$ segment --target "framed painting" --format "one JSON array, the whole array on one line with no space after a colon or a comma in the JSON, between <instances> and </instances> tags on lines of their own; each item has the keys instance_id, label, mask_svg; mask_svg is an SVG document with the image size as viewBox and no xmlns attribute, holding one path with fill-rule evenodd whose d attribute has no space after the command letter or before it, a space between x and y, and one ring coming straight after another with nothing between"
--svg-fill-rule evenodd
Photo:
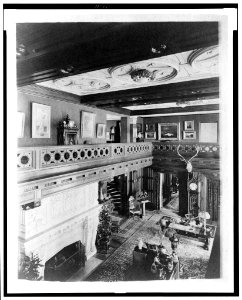
<instances>
[{"instance_id":1,"label":"framed painting","mask_svg":"<svg viewBox=\"0 0 242 300\"><path fill-rule=\"evenodd\" d=\"M191 121L184 121L184 128L185 132L187 130L194 130L194 121L193 120Z\"/></svg>"},{"instance_id":2,"label":"framed painting","mask_svg":"<svg viewBox=\"0 0 242 300\"><path fill-rule=\"evenodd\" d=\"M212 143L218 143L218 124L217 122L213 122L211 123L199 123L199 142Z\"/></svg>"},{"instance_id":3,"label":"framed painting","mask_svg":"<svg viewBox=\"0 0 242 300\"><path fill-rule=\"evenodd\" d=\"M142 123L137 123L136 127L137 125L137 133L142 132Z\"/></svg>"},{"instance_id":4,"label":"framed painting","mask_svg":"<svg viewBox=\"0 0 242 300\"><path fill-rule=\"evenodd\" d=\"M156 139L156 132L145 132L145 139Z\"/></svg>"},{"instance_id":5,"label":"framed painting","mask_svg":"<svg viewBox=\"0 0 242 300\"><path fill-rule=\"evenodd\" d=\"M183 139L187 139L185 140L190 139L196 139L196 131L183 131Z\"/></svg>"},{"instance_id":6,"label":"framed painting","mask_svg":"<svg viewBox=\"0 0 242 300\"><path fill-rule=\"evenodd\" d=\"M106 129L106 125L104 124L97 124L97 138L101 138L104 139L106 135L105 133Z\"/></svg>"},{"instance_id":7,"label":"framed painting","mask_svg":"<svg viewBox=\"0 0 242 300\"><path fill-rule=\"evenodd\" d=\"M180 123L158 123L158 140L179 140L180 138Z\"/></svg>"},{"instance_id":8,"label":"framed painting","mask_svg":"<svg viewBox=\"0 0 242 300\"><path fill-rule=\"evenodd\" d=\"M22 138L24 137L24 133L25 117L25 113L21 112L17 112L17 138Z\"/></svg>"},{"instance_id":9,"label":"framed painting","mask_svg":"<svg viewBox=\"0 0 242 300\"><path fill-rule=\"evenodd\" d=\"M50 130L51 112L51 107L46 105L36 103L32 103L32 138L50 138Z\"/></svg>"},{"instance_id":10,"label":"framed painting","mask_svg":"<svg viewBox=\"0 0 242 300\"><path fill-rule=\"evenodd\" d=\"M155 124L146 124L145 127L145 131L149 131L154 132L155 130Z\"/></svg>"},{"instance_id":11,"label":"framed painting","mask_svg":"<svg viewBox=\"0 0 242 300\"><path fill-rule=\"evenodd\" d=\"M82 111L81 114L81 137L84 138L92 138L94 137L95 127L95 116L97 116L93 113Z\"/></svg>"}]
</instances>

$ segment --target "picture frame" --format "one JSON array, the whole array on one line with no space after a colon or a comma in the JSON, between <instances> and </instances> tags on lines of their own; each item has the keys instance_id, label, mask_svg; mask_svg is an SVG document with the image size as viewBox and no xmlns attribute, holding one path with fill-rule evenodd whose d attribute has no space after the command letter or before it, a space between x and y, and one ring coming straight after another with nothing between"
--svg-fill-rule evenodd
<instances>
[{"instance_id":1,"label":"picture frame","mask_svg":"<svg viewBox=\"0 0 242 300\"><path fill-rule=\"evenodd\" d=\"M24 133L25 119L25 113L21 112L17 112L17 138L22 138L24 137Z\"/></svg>"},{"instance_id":2,"label":"picture frame","mask_svg":"<svg viewBox=\"0 0 242 300\"><path fill-rule=\"evenodd\" d=\"M137 129L137 133L142 132L142 123L137 123L136 125Z\"/></svg>"},{"instance_id":3,"label":"picture frame","mask_svg":"<svg viewBox=\"0 0 242 300\"><path fill-rule=\"evenodd\" d=\"M46 105L36 103L32 103L32 138L50 138L51 122L51 107Z\"/></svg>"},{"instance_id":4,"label":"picture frame","mask_svg":"<svg viewBox=\"0 0 242 300\"><path fill-rule=\"evenodd\" d=\"M187 131L185 130L190 131L188 130L193 131L194 129L194 120L190 121L184 121L184 130Z\"/></svg>"},{"instance_id":5,"label":"picture frame","mask_svg":"<svg viewBox=\"0 0 242 300\"><path fill-rule=\"evenodd\" d=\"M95 127L95 119L96 115L95 113L85 112L87 111L82 111L81 114L81 137L84 138L92 138L94 137Z\"/></svg>"},{"instance_id":6,"label":"picture frame","mask_svg":"<svg viewBox=\"0 0 242 300\"><path fill-rule=\"evenodd\" d=\"M145 131L155 132L155 124L146 124L145 127Z\"/></svg>"},{"instance_id":7,"label":"picture frame","mask_svg":"<svg viewBox=\"0 0 242 300\"><path fill-rule=\"evenodd\" d=\"M97 124L97 138L102 138L103 140L106 136L106 124Z\"/></svg>"},{"instance_id":8,"label":"picture frame","mask_svg":"<svg viewBox=\"0 0 242 300\"><path fill-rule=\"evenodd\" d=\"M180 140L180 123L158 123L158 140Z\"/></svg>"},{"instance_id":9,"label":"picture frame","mask_svg":"<svg viewBox=\"0 0 242 300\"><path fill-rule=\"evenodd\" d=\"M145 139L156 139L156 132L145 132Z\"/></svg>"},{"instance_id":10,"label":"picture frame","mask_svg":"<svg viewBox=\"0 0 242 300\"><path fill-rule=\"evenodd\" d=\"M196 139L196 131L183 131L183 139L187 140L190 139Z\"/></svg>"}]
</instances>

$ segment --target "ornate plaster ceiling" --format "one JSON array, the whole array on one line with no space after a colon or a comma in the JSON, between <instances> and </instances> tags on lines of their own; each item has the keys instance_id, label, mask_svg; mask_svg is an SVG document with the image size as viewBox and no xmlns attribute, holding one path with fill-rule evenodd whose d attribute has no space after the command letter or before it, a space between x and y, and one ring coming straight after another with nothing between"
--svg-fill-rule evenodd
<instances>
[{"instance_id":1,"label":"ornate plaster ceiling","mask_svg":"<svg viewBox=\"0 0 242 300\"><path fill-rule=\"evenodd\" d=\"M72 76L64 77L60 79L43 82L37 84L50 88L75 94L80 96L129 89L179 82L213 77L218 76L219 62L219 51L218 46L214 46L207 48L194 50L142 61L132 63L94 71Z\"/></svg>"}]
</instances>

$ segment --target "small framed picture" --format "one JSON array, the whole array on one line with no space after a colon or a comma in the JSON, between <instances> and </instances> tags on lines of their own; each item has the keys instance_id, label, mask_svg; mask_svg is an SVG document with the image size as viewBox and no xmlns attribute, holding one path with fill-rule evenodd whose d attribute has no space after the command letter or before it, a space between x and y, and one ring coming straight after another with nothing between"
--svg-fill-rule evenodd
<instances>
[{"instance_id":1,"label":"small framed picture","mask_svg":"<svg viewBox=\"0 0 242 300\"><path fill-rule=\"evenodd\" d=\"M18 138L22 138L24 137L24 133L25 117L25 113L21 112L17 112L17 136Z\"/></svg>"},{"instance_id":2,"label":"small framed picture","mask_svg":"<svg viewBox=\"0 0 242 300\"><path fill-rule=\"evenodd\" d=\"M183 131L183 139L187 139L185 140L190 139L196 139L196 131Z\"/></svg>"},{"instance_id":3,"label":"small framed picture","mask_svg":"<svg viewBox=\"0 0 242 300\"><path fill-rule=\"evenodd\" d=\"M145 132L145 139L156 139L156 132Z\"/></svg>"},{"instance_id":4,"label":"small framed picture","mask_svg":"<svg viewBox=\"0 0 242 300\"><path fill-rule=\"evenodd\" d=\"M194 130L194 121L193 120L191 121L184 121L184 130Z\"/></svg>"},{"instance_id":5,"label":"small framed picture","mask_svg":"<svg viewBox=\"0 0 242 300\"><path fill-rule=\"evenodd\" d=\"M104 139L106 136L105 129L106 131L106 125L104 124L97 124L97 138L99 138Z\"/></svg>"},{"instance_id":6,"label":"small framed picture","mask_svg":"<svg viewBox=\"0 0 242 300\"><path fill-rule=\"evenodd\" d=\"M155 124L146 124L145 127L145 131L155 132Z\"/></svg>"},{"instance_id":7,"label":"small framed picture","mask_svg":"<svg viewBox=\"0 0 242 300\"><path fill-rule=\"evenodd\" d=\"M46 105L36 103L32 103L32 138L50 138L50 129L51 111L51 107Z\"/></svg>"},{"instance_id":8,"label":"small framed picture","mask_svg":"<svg viewBox=\"0 0 242 300\"><path fill-rule=\"evenodd\" d=\"M142 132L142 123L137 123L136 127L137 125L137 133Z\"/></svg>"}]
</instances>

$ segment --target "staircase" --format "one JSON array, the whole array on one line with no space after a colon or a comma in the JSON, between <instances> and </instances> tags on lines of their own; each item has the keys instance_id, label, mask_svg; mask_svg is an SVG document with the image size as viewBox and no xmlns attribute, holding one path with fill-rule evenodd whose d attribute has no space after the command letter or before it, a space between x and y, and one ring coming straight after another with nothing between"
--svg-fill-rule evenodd
<instances>
[{"instance_id":1,"label":"staircase","mask_svg":"<svg viewBox=\"0 0 242 300\"><path fill-rule=\"evenodd\" d=\"M121 213L122 207L122 197L117 184L113 181L108 183L107 184L107 194L108 194L112 197L113 201L112 201L114 205L114 209L113 212Z\"/></svg>"}]
</instances>

